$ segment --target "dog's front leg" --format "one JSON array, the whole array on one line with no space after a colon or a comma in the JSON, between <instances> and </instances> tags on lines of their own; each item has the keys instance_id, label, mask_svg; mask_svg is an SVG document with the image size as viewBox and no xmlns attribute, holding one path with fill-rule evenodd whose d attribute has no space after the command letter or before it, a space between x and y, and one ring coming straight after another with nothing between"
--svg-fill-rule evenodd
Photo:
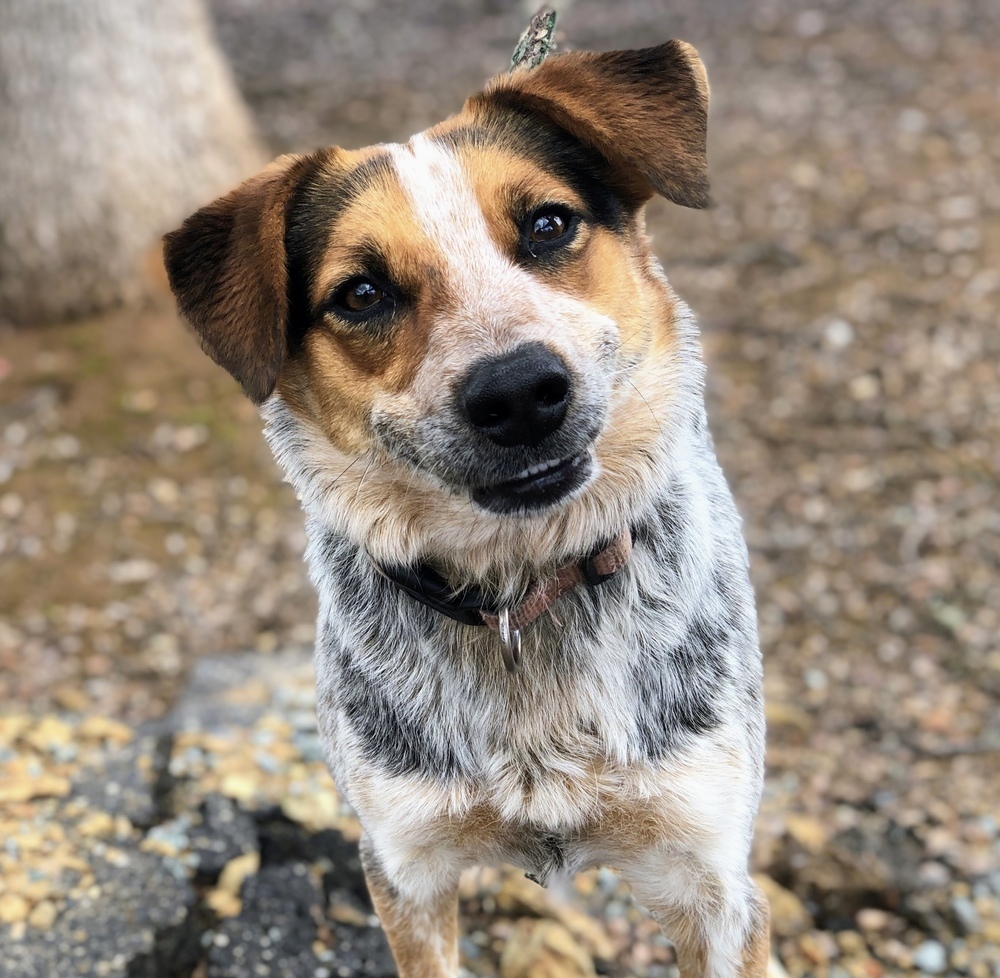
<instances>
[{"instance_id":1,"label":"dog's front leg","mask_svg":"<svg viewBox=\"0 0 1000 978\"><path fill-rule=\"evenodd\" d=\"M442 872L440 866L427 867L425 872L418 870L412 875L420 881L419 893L397 884L390 879L370 840L364 836L360 848L363 868L374 907L385 932L396 962L400 978L456 978L458 971L457 922L459 878L457 872Z\"/></svg>"},{"instance_id":2,"label":"dog's front leg","mask_svg":"<svg viewBox=\"0 0 1000 978\"><path fill-rule=\"evenodd\" d=\"M695 860L675 857L665 860L655 858L640 868L634 867L629 874L636 896L652 913L676 948L681 978L765 978L769 958L769 911L765 897L744 871L727 879Z\"/></svg>"}]
</instances>

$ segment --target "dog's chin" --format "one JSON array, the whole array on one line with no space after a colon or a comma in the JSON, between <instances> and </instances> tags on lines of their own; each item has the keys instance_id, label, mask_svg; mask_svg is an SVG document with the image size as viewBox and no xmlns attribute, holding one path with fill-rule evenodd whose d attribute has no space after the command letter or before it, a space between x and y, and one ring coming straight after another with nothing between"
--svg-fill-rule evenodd
<instances>
[{"instance_id":1,"label":"dog's chin","mask_svg":"<svg viewBox=\"0 0 1000 978\"><path fill-rule=\"evenodd\" d=\"M471 494L473 503L486 511L503 516L533 516L552 509L574 497L590 480L594 472L594 463L590 452L585 450L571 457L536 464L509 480L473 489Z\"/></svg>"}]
</instances>

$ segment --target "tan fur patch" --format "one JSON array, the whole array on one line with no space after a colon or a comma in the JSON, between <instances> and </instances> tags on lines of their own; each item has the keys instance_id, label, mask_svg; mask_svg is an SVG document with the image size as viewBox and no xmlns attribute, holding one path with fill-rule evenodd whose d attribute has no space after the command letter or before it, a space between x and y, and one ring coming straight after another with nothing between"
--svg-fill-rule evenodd
<instances>
[{"instance_id":1,"label":"tan fur patch","mask_svg":"<svg viewBox=\"0 0 1000 978\"><path fill-rule=\"evenodd\" d=\"M390 276L408 299L386 334L371 334L330 314L304 337L303 345L280 376L277 389L295 411L320 425L332 443L346 453L360 454L372 448L368 423L372 402L381 394L397 394L406 389L425 358L436 309L435 286L441 279L434 252L415 220L397 181L388 175L375 180L346 207L331 226L327 248L320 260L311 300L317 304L340 284L366 272L364 260L367 249L376 249L387 260ZM347 162L359 165L371 157L370 153L349 154Z\"/></svg>"},{"instance_id":2,"label":"tan fur patch","mask_svg":"<svg viewBox=\"0 0 1000 978\"><path fill-rule=\"evenodd\" d=\"M755 916L750 937L745 946L742 958L739 978L763 978L767 971L770 953L770 942L769 909L767 900L754 882L755 898Z\"/></svg>"}]
</instances>

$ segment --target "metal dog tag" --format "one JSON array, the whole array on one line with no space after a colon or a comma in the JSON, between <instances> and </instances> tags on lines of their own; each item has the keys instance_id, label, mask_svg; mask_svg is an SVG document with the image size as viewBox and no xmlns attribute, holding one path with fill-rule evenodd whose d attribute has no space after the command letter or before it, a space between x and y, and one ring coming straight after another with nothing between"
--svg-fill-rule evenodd
<instances>
[{"instance_id":1,"label":"metal dog tag","mask_svg":"<svg viewBox=\"0 0 1000 978\"><path fill-rule=\"evenodd\" d=\"M507 671L513 673L519 671L521 652L521 635L519 629L510 627L510 608L502 608L498 616L498 628L502 646L503 659Z\"/></svg>"}]
</instances>

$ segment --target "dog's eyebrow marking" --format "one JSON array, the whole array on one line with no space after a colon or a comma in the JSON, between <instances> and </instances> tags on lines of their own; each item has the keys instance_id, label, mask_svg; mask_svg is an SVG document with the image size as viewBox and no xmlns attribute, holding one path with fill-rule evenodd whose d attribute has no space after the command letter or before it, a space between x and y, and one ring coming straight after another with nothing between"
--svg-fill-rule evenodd
<instances>
[{"instance_id":1,"label":"dog's eyebrow marking","mask_svg":"<svg viewBox=\"0 0 1000 978\"><path fill-rule=\"evenodd\" d=\"M331 222L377 181L391 178L394 174L389 152L379 152L349 170L337 170L335 164L324 168L296 191L290 207L286 244L291 259L294 253L315 246L310 254L318 260L331 230Z\"/></svg>"},{"instance_id":2,"label":"dog's eyebrow marking","mask_svg":"<svg viewBox=\"0 0 1000 978\"><path fill-rule=\"evenodd\" d=\"M588 148L558 126L520 110L484 106L479 109L476 121L450 129L437 135L435 140L454 148L486 149L495 146L531 162L550 173L573 189L584 202L592 220L611 231L621 233L627 224L623 205L610 188L608 180L608 165L596 151Z\"/></svg>"},{"instance_id":3,"label":"dog's eyebrow marking","mask_svg":"<svg viewBox=\"0 0 1000 978\"><path fill-rule=\"evenodd\" d=\"M354 201L377 182L395 178L389 153L380 151L350 169L339 168L335 155L312 177L296 190L290 203L285 242L290 281L291 337L302 334L308 326L314 313L311 289L316 280L320 265L338 217Z\"/></svg>"}]
</instances>

